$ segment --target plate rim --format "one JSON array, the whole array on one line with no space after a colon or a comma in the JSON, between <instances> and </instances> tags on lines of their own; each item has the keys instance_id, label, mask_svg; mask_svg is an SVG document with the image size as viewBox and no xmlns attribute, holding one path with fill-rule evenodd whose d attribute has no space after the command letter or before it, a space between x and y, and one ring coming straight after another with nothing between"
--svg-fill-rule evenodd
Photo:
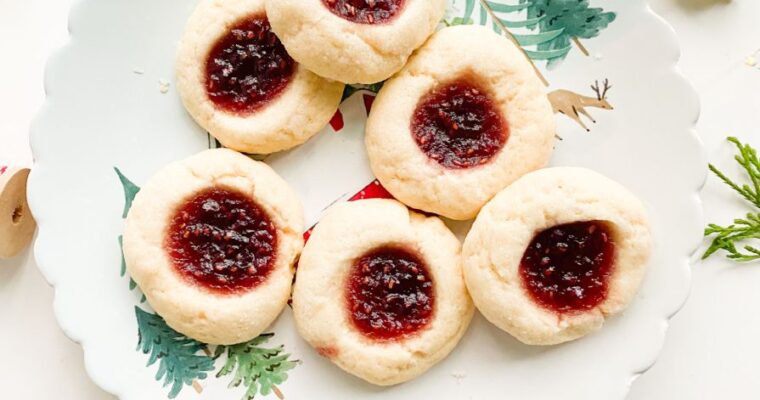
<instances>
[{"instance_id":1,"label":"plate rim","mask_svg":"<svg viewBox=\"0 0 760 400\"><path fill-rule=\"evenodd\" d=\"M49 88L50 77L55 69L60 67L61 61L77 35L73 20L79 9L88 6L88 0L75 0L69 9L67 18L68 34L62 45L50 53L45 63L44 78L45 99L33 118L30 129L30 144L34 158L34 164L29 179L28 195L30 208L37 221L38 229L33 249L33 255L38 269L46 281L54 290L53 310L56 322L68 338L82 347L85 371L91 381L104 391L119 398L124 398L124 388L110 386L100 374L94 372L90 360L92 353L88 351L88 340L82 335L75 334L71 327L74 322L63 318L59 293L61 287L54 277L53 271L57 268L54 262L48 262L46 254L50 253L48 244L49 231L45 215L45 200L36 195L41 185L35 172L44 161L39 156L43 135L42 130L37 129L40 120L44 118L46 109L51 107ZM676 31L668 21L653 10L648 0L641 0L644 11L668 29L668 37L664 39L671 43L675 54L668 70L688 89L690 97L695 101L690 124L689 133L697 144L701 159L705 161L705 167L700 170L700 176L692 178L698 182L691 192L691 205L696 213L701 226L705 225L704 204L701 193L709 175L707 165L707 151L697 129L697 125L701 111L700 97L693 84L683 73L680 67L681 48ZM625 384L623 395L627 394L634 382L654 365L661 354L672 318L681 310L689 298L692 287L692 268L698 261L698 252L703 241L702 236L695 235L694 243L690 245L688 254L684 254L679 265L672 268L679 268L683 273L687 289L682 299L667 310L662 318L663 327L657 337L658 341L655 356L639 369L633 370ZM662 309L668 308L663 304Z\"/></svg>"}]
</instances>

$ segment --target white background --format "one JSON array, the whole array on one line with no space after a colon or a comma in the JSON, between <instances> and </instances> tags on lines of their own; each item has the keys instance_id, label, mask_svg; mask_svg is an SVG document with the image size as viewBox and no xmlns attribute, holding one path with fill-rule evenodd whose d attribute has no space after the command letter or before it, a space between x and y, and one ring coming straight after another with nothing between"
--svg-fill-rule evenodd
<instances>
[{"instance_id":1,"label":"white background","mask_svg":"<svg viewBox=\"0 0 760 400\"><path fill-rule=\"evenodd\" d=\"M629 400L690 399L760 399L760 264L734 265L716 257L709 261L695 265L692 294L685 307L672 321L660 362L633 384ZM708 149L711 161L727 171L735 172L731 148L724 140L727 135L735 135L760 147L760 68L745 65L745 59L754 54L760 62L760 0L651 0L652 7L674 26L679 36L683 52L681 67L701 96L703 113L697 128ZM84 370L81 349L63 335L53 319L52 290L37 271L31 252L27 251L16 259L0 261L0 343L3 350L0 365L3 399L113 399L90 382ZM28 147L28 125L43 100L43 68L48 55L66 41L66 20L72 0L0 0L0 164L30 166L33 160ZM711 176L703 193L707 221L725 223L750 209Z\"/></svg>"}]
</instances>

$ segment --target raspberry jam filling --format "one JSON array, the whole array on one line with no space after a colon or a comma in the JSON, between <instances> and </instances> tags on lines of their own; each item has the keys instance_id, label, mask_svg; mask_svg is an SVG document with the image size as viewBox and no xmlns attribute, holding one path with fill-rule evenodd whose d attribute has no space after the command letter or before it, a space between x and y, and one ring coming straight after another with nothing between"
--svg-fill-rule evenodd
<instances>
[{"instance_id":1,"label":"raspberry jam filling","mask_svg":"<svg viewBox=\"0 0 760 400\"><path fill-rule=\"evenodd\" d=\"M277 243L277 233L274 225L265 211L250 198L237 190L220 187L212 187L195 194L181 205L172 218L165 244L175 269L187 280L214 292L225 294L236 293L251 289L265 280L273 268L275 263Z\"/></svg>"},{"instance_id":2,"label":"raspberry jam filling","mask_svg":"<svg viewBox=\"0 0 760 400\"><path fill-rule=\"evenodd\" d=\"M543 307L558 313L569 313L588 310L598 306L607 296L609 278L611 274L615 256L615 246L608 224L600 221L588 221L556 226L545 230L536 235L525 252L520 265L520 275L532 298Z\"/></svg>"},{"instance_id":3,"label":"raspberry jam filling","mask_svg":"<svg viewBox=\"0 0 760 400\"><path fill-rule=\"evenodd\" d=\"M425 263L414 253L402 247L391 246L375 249L360 257L354 264L348 275L346 294L348 311L355 327L370 339L383 341L397 339L411 335L423 329L431 320L434 307L433 283Z\"/></svg>"},{"instance_id":4,"label":"raspberry jam filling","mask_svg":"<svg viewBox=\"0 0 760 400\"><path fill-rule=\"evenodd\" d=\"M323 4L334 14L354 23L367 24L382 24L387 22L394 18L403 6L404 0L322 0Z\"/></svg>"},{"instance_id":5,"label":"raspberry jam filling","mask_svg":"<svg viewBox=\"0 0 760 400\"><path fill-rule=\"evenodd\" d=\"M491 160L504 146L508 138L508 125L488 93L472 81L463 78L435 89L422 99L414 112L411 124L412 136L421 150L430 158L444 167L452 169L464 169L484 164Z\"/></svg>"},{"instance_id":6,"label":"raspberry jam filling","mask_svg":"<svg viewBox=\"0 0 760 400\"><path fill-rule=\"evenodd\" d=\"M296 68L295 62L288 54L280 41L271 30L268 20L263 16L245 18L233 26L225 36L218 40L209 53L206 63L206 88L209 99L218 107L231 113L248 114L258 110L280 94L292 79Z\"/></svg>"}]
</instances>

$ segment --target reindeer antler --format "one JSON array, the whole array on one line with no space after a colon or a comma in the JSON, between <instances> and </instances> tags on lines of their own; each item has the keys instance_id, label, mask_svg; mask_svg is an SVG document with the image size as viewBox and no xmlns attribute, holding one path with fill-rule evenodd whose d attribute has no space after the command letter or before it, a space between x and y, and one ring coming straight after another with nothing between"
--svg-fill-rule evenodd
<instances>
[{"instance_id":1,"label":"reindeer antler","mask_svg":"<svg viewBox=\"0 0 760 400\"><path fill-rule=\"evenodd\" d=\"M597 94L597 97L600 101L602 98L602 94L600 90L598 80L595 80L595 83L591 85L591 89Z\"/></svg>"},{"instance_id":2,"label":"reindeer antler","mask_svg":"<svg viewBox=\"0 0 760 400\"><path fill-rule=\"evenodd\" d=\"M612 85L610 85L609 81L610 80L605 78L604 82L604 87L601 98L604 99L606 99L607 93L612 87Z\"/></svg>"},{"instance_id":3,"label":"reindeer antler","mask_svg":"<svg viewBox=\"0 0 760 400\"><path fill-rule=\"evenodd\" d=\"M598 80L595 80L595 84L591 85L591 89L594 90L597 95L598 100L602 100L606 99L607 92L613 87L609 83L609 79L605 79L603 82L605 88L601 89L600 89Z\"/></svg>"}]
</instances>

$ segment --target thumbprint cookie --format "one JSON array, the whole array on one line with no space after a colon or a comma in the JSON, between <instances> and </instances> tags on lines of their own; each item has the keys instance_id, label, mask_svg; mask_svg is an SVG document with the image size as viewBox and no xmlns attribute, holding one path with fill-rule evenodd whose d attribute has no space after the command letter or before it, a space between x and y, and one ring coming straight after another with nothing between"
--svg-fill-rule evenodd
<instances>
[{"instance_id":1,"label":"thumbprint cookie","mask_svg":"<svg viewBox=\"0 0 760 400\"><path fill-rule=\"evenodd\" d=\"M294 272L293 264L302 247L303 210L294 192L269 166L228 149L206 151L167 166L150 179L138 193L127 217L124 235L124 254L128 272L141 289L152 307L175 330L199 341L211 344L233 344L249 340L257 336L275 320L288 301Z\"/></svg>"},{"instance_id":2,"label":"thumbprint cookie","mask_svg":"<svg viewBox=\"0 0 760 400\"><path fill-rule=\"evenodd\" d=\"M385 80L402 68L413 51L423 44L434 31L444 14L446 6L446 0L267 0L266 7L274 31L281 39L285 47L295 60L321 76L342 82L368 84Z\"/></svg>"},{"instance_id":3,"label":"thumbprint cookie","mask_svg":"<svg viewBox=\"0 0 760 400\"><path fill-rule=\"evenodd\" d=\"M177 55L176 70L178 90L185 107L196 122L229 148L246 153L266 154L288 149L303 143L327 125L340 103L344 85L319 77L294 61L271 28L264 6L264 0L202 0L188 21Z\"/></svg>"},{"instance_id":4,"label":"thumbprint cookie","mask_svg":"<svg viewBox=\"0 0 760 400\"><path fill-rule=\"evenodd\" d=\"M343 203L332 207L316 226L300 258L293 296L293 309L298 331L319 353L350 373L376 385L393 385L409 380L423 373L449 354L459 341L469 325L474 309L466 289L460 265L460 243L440 219L412 212L395 200L372 199Z\"/></svg>"},{"instance_id":5,"label":"thumbprint cookie","mask_svg":"<svg viewBox=\"0 0 760 400\"><path fill-rule=\"evenodd\" d=\"M383 185L394 197L411 207L457 220L472 219L487 201L502 189L524 174L545 166L551 156L555 131L554 115L543 86L532 67L518 48L507 39L480 26L457 26L440 30L413 56L401 72L385 83L373 105L366 128L366 146L372 170Z\"/></svg>"},{"instance_id":6,"label":"thumbprint cookie","mask_svg":"<svg viewBox=\"0 0 760 400\"><path fill-rule=\"evenodd\" d=\"M500 193L483 208L466 239L463 248L463 266L468 288L477 307L488 320L526 344L549 345L577 339L600 328L607 318L623 311L635 296L645 274L650 252L650 230L646 212L641 202L621 185L595 172L580 168L550 168L527 174Z\"/></svg>"}]
</instances>

